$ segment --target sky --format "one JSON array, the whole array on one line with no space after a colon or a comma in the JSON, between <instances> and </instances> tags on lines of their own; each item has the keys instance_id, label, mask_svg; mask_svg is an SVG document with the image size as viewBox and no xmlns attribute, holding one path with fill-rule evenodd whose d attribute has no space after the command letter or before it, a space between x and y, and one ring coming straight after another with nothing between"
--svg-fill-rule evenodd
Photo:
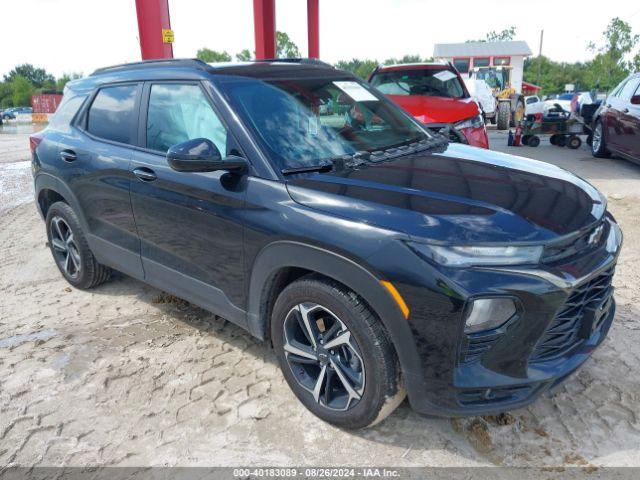
<instances>
[{"instance_id":1,"label":"sky","mask_svg":"<svg viewBox=\"0 0 640 480\"><path fill-rule=\"evenodd\" d=\"M483 38L488 31L505 29L513 24L517 30L516 40L525 40L537 55L539 46L540 32L544 28L543 54L557 61L585 61L594 55L586 49L589 41L598 41L610 18L617 16L630 23L636 34L640 32L640 3L628 0L571 1L463 0L448 1L420 0L320 0L320 53L323 60L333 63L341 59L362 58L384 59L409 54L432 55L434 43L462 42L466 40ZM99 67L139 60L140 54L134 0L0 0L0 11L3 17L0 47L0 75L7 74L16 64L31 63L57 76L70 72L90 73ZM232 56L243 49L254 49L252 0L169 0L172 29L175 33L174 57L193 57L201 47L228 51ZM288 33L305 56L307 51L306 0L276 0L276 28Z\"/></svg>"}]
</instances>

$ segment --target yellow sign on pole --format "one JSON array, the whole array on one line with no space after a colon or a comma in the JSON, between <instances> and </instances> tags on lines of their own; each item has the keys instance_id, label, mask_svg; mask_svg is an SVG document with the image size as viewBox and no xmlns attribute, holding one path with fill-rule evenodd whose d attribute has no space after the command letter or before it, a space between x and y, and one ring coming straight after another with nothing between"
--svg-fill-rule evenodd
<instances>
[{"instance_id":1,"label":"yellow sign on pole","mask_svg":"<svg viewBox=\"0 0 640 480\"><path fill-rule=\"evenodd\" d=\"M169 29L162 29L162 33L163 43L167 43L170 44L174 42L174 34L173 30Z\"/></svg>"}]
</instances>

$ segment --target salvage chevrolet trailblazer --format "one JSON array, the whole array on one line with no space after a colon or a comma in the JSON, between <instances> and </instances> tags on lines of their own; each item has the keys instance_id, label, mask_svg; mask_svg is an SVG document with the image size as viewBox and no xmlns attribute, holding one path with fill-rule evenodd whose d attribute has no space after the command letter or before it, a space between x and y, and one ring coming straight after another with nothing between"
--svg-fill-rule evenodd
<instances>
[{"instance_id":1,"label":"salvage chevrolet trailblazer","mask_svg":"<svg viewBox=\"0 0 640 480\"><path fill-rule=\"evenodd\" d=\"M420 413L449 416L498 412L526 405L574 373L604 339L615 315L612 278L622 241L621 230L607 210L605 198L587 182L556 166L459 144L431 132L370 85L317 60L275 61L211 65L195 60L161 60L105 68L66 86L63 102L48 128L30 137L37 207L45 220L49 246L59 270L71 285L84 289L98 286L116 270L194 303L241 326L273 346L287 382L300 401L319 418L345 428L362 428L382 420L407 396L412 407Z\"/></svg>"}]
</instances>

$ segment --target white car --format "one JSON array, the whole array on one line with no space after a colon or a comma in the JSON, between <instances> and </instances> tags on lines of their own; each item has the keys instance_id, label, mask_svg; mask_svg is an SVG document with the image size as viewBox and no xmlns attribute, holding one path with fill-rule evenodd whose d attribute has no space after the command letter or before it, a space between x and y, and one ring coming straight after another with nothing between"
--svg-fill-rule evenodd
<instances>
[{"instance_id":1,"label":"white car","mask_svg":"<svg viewBox=\"0 0 640 480\"><path fill-rule=\"evenodd\" d=\"M469 93L479 106L486 119L491 120L496 118L497 103L496 100L491 89L484 80L464 78L465 84Z\"/></svg>"},{"instance_id":2,"label":"white car","mask_svg":"<svg viewBox=\"0 0 640 480\"><path fill-rule=\"evenodd\" d=\"M525 96L525 115L532 115L537 113L544 114L544 102L540 98L540 97L536 95L530 96Z\"/></svg>"},{"instance_id":3,"label":"white car","mask_svg":"<svg viewBox=\"0 0 640 480\"><path fill-rule=\"evenodd\" d=\"M571 113L571 104L573 97L577 94L571 93L564 93L559 95L555 98L548 99L544 102L545 106L545 112L552 108L557 104L566 112Z\"/></svg>"}]
</instances>

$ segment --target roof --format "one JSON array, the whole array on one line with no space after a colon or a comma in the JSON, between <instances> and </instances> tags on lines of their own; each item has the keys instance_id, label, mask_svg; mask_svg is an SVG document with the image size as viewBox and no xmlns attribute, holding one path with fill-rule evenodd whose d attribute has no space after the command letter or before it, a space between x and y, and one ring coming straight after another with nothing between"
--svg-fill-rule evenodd
<instances>
[{"instance_id":1,"label":"roof","mask_svg":"<svg viewBox=\"0 0 640 480\"><path fill-rule=\"evenodd\" d=\"M459 43L435 44L434 49L434 58L463 57L509 56L518 55L528 56L532 55L531 49L525 41L506 41L502 42L477 42Z\"/></svg>"},{"instance_id":2,"label":"roof","mask_svg":"<svg viewBox=\"0 0 640 480\"><path fill-rule=\"evenodd\" d=\"M302 58L303 59L274 59L240 62L206 63L197 59L168 59L150 60L106 67L97 70L87 77L69 82L65 87L76 92L90 91L99 86L106 83L129 81L178 80L211 80L216 77L230 76L247 77L267 79L314 78L319 77L337 79L354 78L353 74L337 69L319 60Z\"/></svg>"},{"instance_id":3,"label":"roof","mask_svg":"<svg viewBox=\"0 0 640 480\"><path fill-rule=\"evenodd\" d=\"M420 63L406 63L402 64L380 65L377 67L378 71L399 70L408 69L424 69L441 68L446 69L451 68L448 63L440 62L424 62Z\"/></svg>"}]
</instances>

